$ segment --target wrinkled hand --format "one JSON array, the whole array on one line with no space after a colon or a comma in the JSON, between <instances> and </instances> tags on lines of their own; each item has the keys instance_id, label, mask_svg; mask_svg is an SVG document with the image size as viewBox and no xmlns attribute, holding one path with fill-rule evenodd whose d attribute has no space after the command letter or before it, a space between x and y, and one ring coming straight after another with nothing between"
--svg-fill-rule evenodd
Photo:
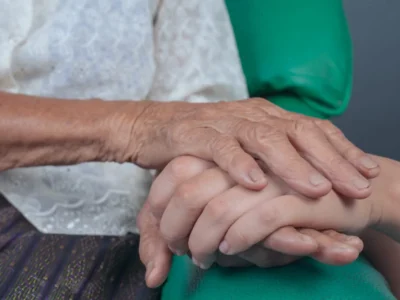
<instances>
[{"instance_id":1,"label":"wrinkled hand","mask_svg":"<svg viewBox=\"0 0 400 300\"><path fill-rule=\"evenodd\" d=\"M147 202L140 215L138 223L141 234L141 243L140 252L142 260L146 265L148 270L146 276L147 284L152 287L159 285L164 281L169 269L169 264L171 253L168 248L172 249L179 254L185 253L188 249L188 237L194 222L193 218L202 211L195 214L198 203L186 201L180 211L170 210L170 217L176 214L178 223L172 224L173 226L166 225L167 230L163 235L159 228L159 222L150 211L150 206L156 203L162 207L161 211L163 212L170 199L183 183L192 178L197 178L207 170L216 169L228 179L229 175L215 167L210 163L191 157L181 157L171 162L157 178L153 185ZM215 251L202 256L200 260L193 257L194 262L201 267L206 268L210 266L215 259L222 266L242 266L250 263L262 267L268 267L286 264L295 260L300 256L311 255L324 263L339 264L350 262L355 259L362 248L362 243L359 239L354 237L350 239L346 236L332 231L324 233L306 229L296 230L290 226L278 230L262 243L254 246L235 257L227 257ZM199 179L200 186L186 189L188 200L192 196L199 195L198 191L213 190L212 182L219 182L225 184L220 178L210 177L205 176L206 181ZM186 233L177 240L171 240L172 235L168 232L169 227L173 230L179 227ZM192 254L198 252L197 248L205 246L192 241ZM188 221L184 216L187 208L186 204L194 210L187 213ZM269 188L275 188L272 193L280 194L276 186L272 183ZM216 251L218 247L219 239L214 245ZM174 247L178 245L182 246L180 250ZM346 252L342 249L351 250Z\"/></svg>"},{"instance_id":2,"label":"wrinkled hand","mask_svg":"<svg viewBox=\"0 0 400 300\"><path fill-rule=\"evenodd\" d=\"M301 115L288 112L263 99L249 99L244 101L212 103L192 103L178 102L150 104L137 120L132 128L132 132L146 132L141 136L134 136L130 142L140 146L139 150L131 160L146 168L161 168L174 158L183 155L189 155L215 162L219 167L228 172L234 181L250 189L261 190L267 183L264 174L253 157L265 163L269 170L287 183L293 189L306 196L314 198L327 194L332 186L337 192L354 199L367 197L371 192L367 178L371 178L379 174L378 164L370 157L347 140L340 130L328 121L317 120Z\"/></svg>"}]
</instances>

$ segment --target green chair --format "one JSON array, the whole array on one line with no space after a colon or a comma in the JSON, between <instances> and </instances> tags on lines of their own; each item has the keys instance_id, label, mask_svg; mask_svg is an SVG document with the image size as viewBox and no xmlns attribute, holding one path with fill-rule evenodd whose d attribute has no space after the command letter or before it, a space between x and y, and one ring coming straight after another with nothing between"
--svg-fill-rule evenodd
<instances>
[{"instance_id":1,"label":"green chair","mask_svg":"<svg viewBox=\"0 0 400 300\"><path fill-rule=\"evenodd\" d=\"M254 97L263 97L288 110L319 118L328 118L342 113L346 108L350 99L352 82L352 46L341 0L226 0L250 94ZM243 268L224 268L216 266L205 272L201 272L193 265L188 257L174 257L172 268L162 292L162 300L247 300L270 299L322 300L335 299L368 300L395 299L382 276L362 257L351 265L340 267L324 265L307 258L285 267L265 269L255 267Z\"/></svg>"}]
</instances>

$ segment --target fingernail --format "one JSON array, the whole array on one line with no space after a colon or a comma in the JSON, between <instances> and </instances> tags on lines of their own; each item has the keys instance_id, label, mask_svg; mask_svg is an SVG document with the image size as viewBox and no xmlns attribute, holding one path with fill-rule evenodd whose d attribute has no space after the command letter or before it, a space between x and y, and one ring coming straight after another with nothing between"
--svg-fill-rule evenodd
<instances>
[{"instance_id":1,"label":"fingernail","mask_svg":"<svg viewBox=\"0 0 400 300\"><path fill-rule=\"evenodd\" d=\"M334 250L342 252L354 252L355 250L354 248L349 246L343 245L337 245L339 246L334 246Z\"/></svg>"},{"instance_id":2,"label":"fingernail","mask_svg":"<svg viewBox=\"0 0 400 300\"><path fill-rule=\"evenodd\" d=\"M357 244L361 242L359 238L357 237L352 236L348 236L344 239L348 242L351 243L357 243Z\"/></svg>"},{"instance_id":3,"label":"fingernail","mask_svg":"<svg viewBox=\"0 0 400 300\"><path fill-rule=\"evenodd\" d=\"M363 178L357 178L352 180L353 184L357 189L362 190L368 188L370 186L370 182L367 180Z\"/></svg>"},{"instance_id":4,"label":"fingernail","mask_svg":"<svg viewBox=\"0 0 400 300\"><path fill-rule=\"evenodd\" d=\"M229 255L230 249L230 248L229 244L225 241L221 242L221 243L219 247L219 251L224 254Z\"/></svg>"},{"instance_id":5,"label":"fingernail","mask_svg":"<svg viewBox=\"0 0 400 300\"><path fill-rule=\"evenodd\" d=\"M319 186L319 185L327 183L328 181L325 177L318 173L315 173L311 175L309 179L311 184L315 186Z\"/></svg>"},{"instance_id":6,"label":"fingernail","mask_svg":"<svg viewBox=\"0 0 400 300\"><path fill-rule=\"evenodd\" d=\"M367 156L365 156L361 158L360 161L362 165L363 166L368 169L373 169L378 167L378 162L377 164L374 160Z\"/></svg>"},{"instance_id":7,"label":"fingernail","mask_svg":"<svg viewBox=\"0 0 400 300\"><path fill-rule=\"evenodd\" d=\"M265 179L265 174L259 169L253 169L249 172L249 176L252 182L257 183L264 182L266 178Z\"/></svg>"}]
</instances>

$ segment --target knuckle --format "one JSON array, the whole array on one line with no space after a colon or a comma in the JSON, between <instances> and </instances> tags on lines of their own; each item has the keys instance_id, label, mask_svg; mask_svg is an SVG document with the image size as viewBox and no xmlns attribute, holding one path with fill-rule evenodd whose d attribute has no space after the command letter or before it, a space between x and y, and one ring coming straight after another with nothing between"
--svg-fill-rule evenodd
<instances>
[{"instance_id":1,"label":"knuckle","mask_svg":"<svg viewBox=\"0 0 400 300\"><path fill-rule=\"evenodd\" d=\"M304 118L304 116L297 113L292 112L288 111L285 111L284 115L285 119L292 121Z\"/></svg>"},{"instance_id":2,"label":"knuckle","mask_svg":"<svg viewBox=\"0 0 400 300\"><path fill-rule=\"evenodd\" d=\"M218 139L213 145L212 149L216 160L219 165L226 170L231 168L236 165L237 158L241 152L240 146L236 139L229 137L225 136Z\"/></svg>"},{"instance_id":3,"label":"knuckle","mask_svg":"<svg viewBox=\"0 0 400 300\"><path fill-rule=\"evenodd\" d=\"M293 131L296 133L302 133L306 131L307 131L307 124L303 120L297 119L295 120L293 120L292 123Z\"/></svg>"},{"instance_id":4,"label":"knuckle","mask_svg":"<svg viewBox=\"0 0 400 300\"><path fill-rule=\"evenodd\" d=\"M165 203L161 197L149 197L147 201L149 213L153 216L157 217L158 218L160 213L164 210ZM141 225L146 222L145 219L147 218L143 217L142 217L145 213L143 212L140 216L138 220L138 223Z\"/></svg>"},{"instance_id":5,"label":"knuckle","mask_svg":"<svg viewBox=\"0 0 400 300\"><path fill-rule=\"evenodd\" d=\"M165 226L161 225L160 228L160 234L161 236L167 244L175 243L175 242L185 238L186 237L176 231L170 230L172 229L168 227L170 226Z\"/></svg>"},{"instance_id":6,"label":"knuckle","mask_svg":"<svg viewBox=\"0 0 400 300\"><path fill-rule=\"evenodd\" d=\"M230 154L232 155L230 160L229 163L228 171L230 170L249 169L253 166L253 161L250 156L249 158L246 154L246 153L240 151L236 151Z\"/></svg>"},{"instance_id":7,"label":"knuckle","mask_svg":"<svg viewBox=\"0 0 400 300\"><path fill-rule=\"evenodd\" d=\"M269 115L272 116L279 118L287 118L288 112L280 107L274 104L270 103L270 104L266 110Z\"/></svg>"},{"instance_id":8,"label":"knuckle","mask_svg":"<svg viewBox=\"0 0 400 300\"><path fill-rule=\"evenodd\" d=\"M264 224L269 225L273 225L278 223L281 218L280 217L281 214L280 214L278 210L275 206L267 205L263 205L260 210L260 221Z\"/></svg>"},{"instance_id":9,"label":"knuckle","mask_svg":"<svg viewBox=\"0 0 400 300\"><path fill-rule=\"evenodd\" d=\"M355 146L354 145L350 145L344 149L343 152L343 156L346 158L351 159L355 159L359 158L364 155L362 151Z\"/></svg>"},{"instance_id":10,"label":"knuckle","mask_svg":"<svg viewBox=\"0 0 400 300\"><path fill-rule=\"evenodd\" d=\"M349 164L348 163L342 156L338 155L332 155L330 159L328 160L328 164L332 169L333 170L340 170L344 168L348 167Z\"/></svg>"},{"instance_id":11,"label":"knuckle","mask_svg":"<svg viewBox=\"0 0 400 300\"><path fill-rule=\"evenodd\" d=\"M287 139L286 138L282 131L278 129L271 126L256 124L250 131L250 139L256 141L263 146L267 148L269 148L272 143L283 141L281 140Z\"/></svg>"},{"instance_id":12,"label":"knuckle","mask_svg":"<svg viewBox=\"0 0 400 300\"><path fill-rule=\"evenodd\" d=\"M303 119L297 119L292 121L292 126L293 130L292 131L297 135L315 135L320 134L320 130L318 126L316 124L314 120L301 118Z\"/></svg>"},{"instance_id":13,"label":"knuckle","mask_svg":"<svg viewBox=\"0 0 400 300\"><path fill-rule=\"evenodd\" d=\"M226 135L223 135L218 138L218 140L217 138L213 144L213 150L221 155L230 153L238 148L238 142L232 137Z\"/></svg>"},{"instance_id":14,"label":"knuckle","mask_svg":"<svg viewBox=\"0 0 400 300\"><path fill-rule=\"evenodd\" d=\"M196 188L193 184L189 183L184 183L178 187L173 197L171 198L175 201L178 202L179 206L182 206L187 209L192 209L196 208L195 201L196 196L195 194Z\"/></svg>"},{"instance_id":15,"label":"knuckle","mask_svg":"<svg viewBox=\"0 0 400 300\"><path fill-rule=\"evenodd\" d=\"M337 129L337 128L332 122L328 120L316 119L315 121L317 125L323 128L327 129L331 128L332 129Z\"/></svg>"},{"instance_id":16,"label":"knuckle","mask_svg":"<svg viewBox=\"0 0 400 300\"><path fill-rule=\"evenodd\" d=\"M330 229L331 230L327 230L323 232L326 235L332 238L338 238L340 237L340 233L337 232L337 231Z\"/></svg>"},{"instance_id":17,"label":"knuckle","mask_svg":"<svg viewBox=\"0 0 400 300\"><path fill-rule=\"evenodd\" d=\"M229 239L228 243L231 244L246 246L250 246L251 244L251 242L247 234L246 235L244 231L239 228L233 228L231 232L229 237L227 237L226 239L230 238Z\"/></svg>"},{"instance_id":18,"label":"knuckle","mask_svg":"<svg viewBox=\"0 0 400 300\"><path fill-rule=\"evenodd\" d=\"M172 176L177 179L186 179L189 177L195 176L198 172L207 167L207 162L198 158L190 156L183 156L173 159L169 165L169 168Z\"/></svg>"},{"instance_id":19,"label":"knuckle","mask_svg":"<svg viewBox=\"0 0 400 300\"><path fill-rule=\"evenodd\" d=\"M219 200L214 200L207 204L206 208L205 208L204 212L207 216L209 219L214 221L217 220L220 222L224 220L227 213L228 206L226 206L224 202Z\"/></svg>"},{"instance_id":20,"label":"knuckle","mask_svg":"<svg viewBox=\"0 0 400 300\"><path fill-rule=\"evenodd\" d=\"M327 120L319 120L315 121L318 126L326 132L326 134L332 137L340 138L344 138L344 135L342 131L331 122Z\"/></svg>"}]
</instances>

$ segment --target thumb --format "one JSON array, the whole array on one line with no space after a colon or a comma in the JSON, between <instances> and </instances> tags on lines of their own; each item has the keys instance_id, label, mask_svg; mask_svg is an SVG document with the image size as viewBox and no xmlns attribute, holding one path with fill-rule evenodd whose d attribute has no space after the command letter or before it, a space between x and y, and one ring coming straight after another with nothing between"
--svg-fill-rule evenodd
<instances>
[{"instance_id":1,"label":"thumb","mask_svg":"<svg viewBox=\"0 0 400 300\"><path fill-rule=\"evenodd\" d=\"M159 228L154 217L150 214L140 216L138 223L140 230L140 237L139 252L140 258L146 268L146 283L148 287L153 288L159 287L166 279L170 269L172 254L167 245L160 235L159 232Z\"/></svg>"}]
</instances>

